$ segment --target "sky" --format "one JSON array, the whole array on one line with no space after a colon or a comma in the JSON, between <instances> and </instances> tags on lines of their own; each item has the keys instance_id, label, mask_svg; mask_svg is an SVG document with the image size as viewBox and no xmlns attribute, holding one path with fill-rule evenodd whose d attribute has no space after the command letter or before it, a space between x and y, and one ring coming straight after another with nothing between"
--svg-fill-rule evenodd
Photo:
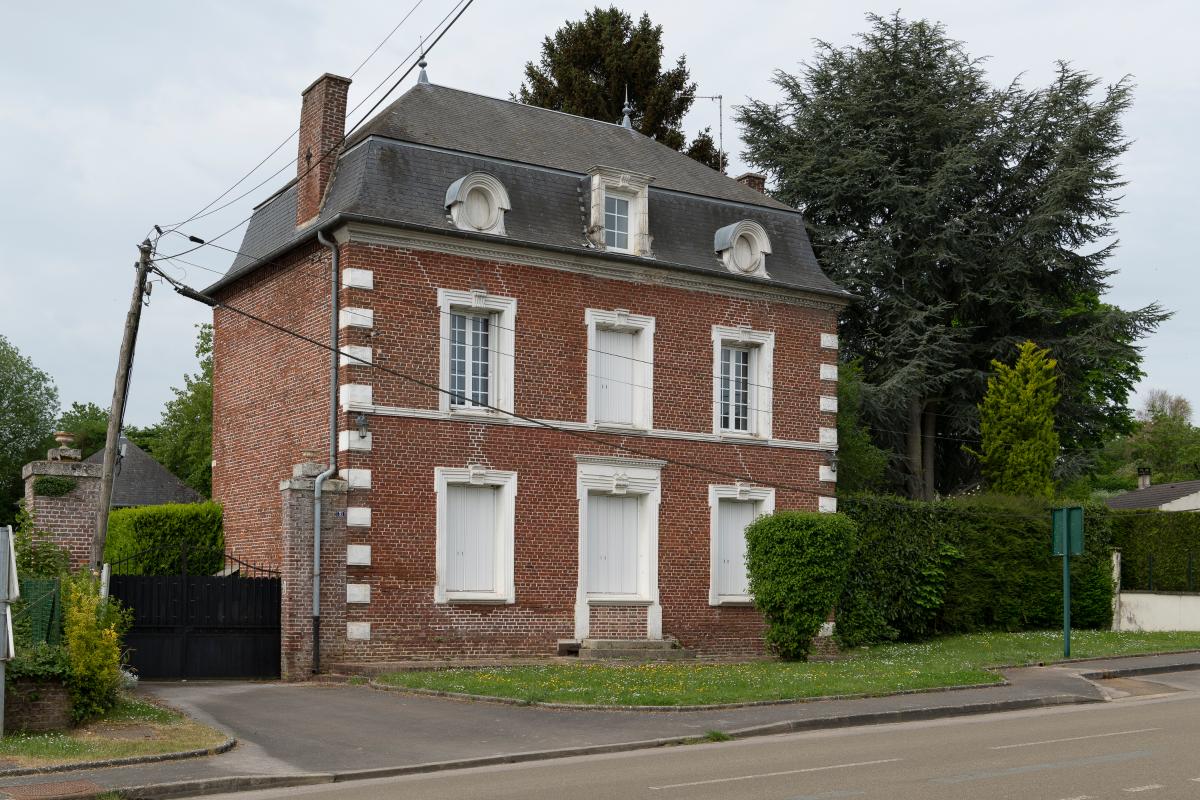
<instances>
[{"instance_id":1,"label":"sky","mask_svg":"<svg viewBox=\"0 0 1200 800\"><path fill-rule=\"evenodd\" d=\"M317 2L271 0L176 3L113 1L6 5L7 36L0 57L0 288L0 333L56 381L64 408L75 401L108 406L139 243L156 224L178 223L206 205L281 144L299 123L300 91L325 71L348 76L412 8L416 0ZM1193 280L1190 249L1197 209L1194 187L1200 183L1200 51L1193 39L1200 22L1200 3L1022 0L1011 2L794 2L663 0L621 5L635 16L645 11L663 28L667 61L685 53L700 94L724 96L724 136L732 176L746 170L732 108L747 98L775 101L774 70L794 72L815 53L814 40L850 45L872 12L939 21L976 56L988 56L988 73L998 85L1021 75L1028 87L1047 83L1059 58L1111 82L1130 74L1138 87L1124 126L1134 142L1122 165L1126 186L1109 301L1128 308L1159 301L1177 314L1144 343L1146 377L1138 392L1160 387L1200 405L1200 373L1191 361L1200 342L1200 281ZM524 62L537 58L542 38L596 3L556 0L477 0L427 58L432 82L503 98L520 85ZM195 326L209 319L208 309L157 285L144 312L126 418L132 425L154 424L185 373L196 371ZM455 0L425 0L354 77L349 105L360 103L437 26ZM245 220L253 207L294 174L294 138L221 203L266 182L227 208L186 225L186 232L209 240ZM231 254L207 246L185 257L199 266L178 266L173 274L200 288L229 266ZM684 122L688 133L719 124L718 103L699 99ZM170 236L159 251L175 254L188 243ZM239 228L218 241L236 249L242 236Z\"/></svg>"}]
</instances>

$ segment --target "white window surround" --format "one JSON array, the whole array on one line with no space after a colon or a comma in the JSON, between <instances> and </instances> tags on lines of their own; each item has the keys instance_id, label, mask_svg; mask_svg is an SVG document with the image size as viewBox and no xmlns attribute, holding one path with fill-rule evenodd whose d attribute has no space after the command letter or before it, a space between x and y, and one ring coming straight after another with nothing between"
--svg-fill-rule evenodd
<instances>
[{"instance_id":1,"label":"white window surround","mask_svg":"<svg viewBox=\"0 0 1200 800\"><path fill-rule=\"evenodd\" d=\"M713 432L721 437L739 438L770 439L772 430L774 332L754 331L747 326L736 327L712 326L713 355L712 362L712 416ZM723 347L751 348L752 354L749 376L749 410L750 430L745 432L725 430L721 426L721 351Z\"/></svg>"},{"instance_id":2,"label":"white window surround","mask_svg":"<svg viewBox=\"0 0 1200 800\"><path fill-rule=\"evenodd\" d=\"M765 278L770 277L766 270L766 256L772 252L770 242L765 230L760 224L751 220L744 220L718 229L714 235L714 250L720 257L726 269L734 274Z\"/></svg>"},{"instance_id":3,"label":"white window surround","mask_svg":"<svg viewBox=\"0 0 1200 800\"><path fill-rule=\"evenodd\" d=\"M608 311L589 308L585 310L585 323L587 331L587 422L590 426L619 429L625 426L608 422L602 424L597 421L599 378L600 349L598 331L609 330L634 334L634 350L632 358L632 375L633 421L629 427L641 430L653 429L653 373L655 318L630 313L623 309Z\"/></svg>"},{"instance_id":4,"label":"white window surround","mask_svg":"<svg viewBox=\"0 0 1200 800\"><path fill-rule=\"evenodd\" d=\"M590 201L589 230L591 241L603 250L626 253L639 256L652 257L648 220L648 186L655 178L644 174L602 166L595 166L589 172ZM606 247L604 242L605 218L605 197L608 193L629 200L629 216L628 225L629 247L625 249Z\"/></svg>"},{"instance_id":5,"label":"white window surround","mask_svg":"<svg viewBox=\"0 0 1200 800\"><path fill-rule=\"evenodd\" d=\"M577 497L579 509L578 578L575 611L575 638L588 638L590 626L590 608L594 605L643 605L647 607L647 634L650 639L662 639L662 611L659 601L658 578L658 520L661 495L661 471L666 462L659 460L577 455ZM597 494L620 496L635 496L640 498L639 511L637 592L627 596L606 595L602 597L589 596L586 585L588 549L589 498Z\"/></svg>"},{"instance_id":6,"label":"white window surround","mask_svg":"<svg viewBox=\"0 0 1200 800\"><path fill-rule=\"evenodd\" d=\"M708 499L710 510L710 581L709 604L713 606L722 605L748 604L752 602L751 595L722 595L718 594L719 566L719 504L722 499L753 502L758 505L756 517L773 513L775 509L775 489L739 483L735 485L710 485Z\"/></svg>"},{"instance_id":7,"label":"white window surround","mask_svg":"<svg viewBox=\"0 0 1200 800\"><path fill-rule=\"evenodd\" d=\"M486 172L473 172L458 179L449 186L445 198L445 207L449 209L451 218L458 229L486 233L502 236L506 235L504 224L504 214L511 206L507 191L498 179Z\"/></svg>"},{"instance_id":8,"label":"white window surround","mask_svg":"<svg viewBox=\"0 0 1200 800\"><path fill-rule=\"evenodd\" d=\"M491 470L475 465L464 468L435 467L436 516L436 534L434 602L440 604L460 602L502 603L511 604L515 602L514 558L515 504L517 488L517 476L515 472ZM446 590L445 581L448 565L448 510L447 505L448 487L453 484L476 486L493 486L498 488L498 503L496 524L495 565L495 590L490 592L451 592Z\"/></svg>"},{"instance_id":9,"label":"white window surround","mask_svg":"<svg viewBox=\"0 0 1200 800\"><path fill-rule=\"evenodd\" d=\"M451 313L489 314L494 322L489 333L489 405L507 412L514 411L515 330L517 307L517 299L492 295L483 290L458 291L438 288L437 301L440 311L439 323L440 353L439 387L450 388ZM473 415L494 416L498 413L484 408L451 405L451 396L446 392L439 392L439 410L457 415Z\"/></svg>"}]
</instances>

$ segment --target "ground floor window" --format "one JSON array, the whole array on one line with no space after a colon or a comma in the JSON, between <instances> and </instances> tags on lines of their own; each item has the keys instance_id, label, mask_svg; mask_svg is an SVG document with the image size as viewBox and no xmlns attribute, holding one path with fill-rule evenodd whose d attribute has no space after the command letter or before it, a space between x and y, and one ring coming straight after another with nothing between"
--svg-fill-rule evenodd
<instances>
[{"instance_id":1,"label":"ground floor window","mask_svg":"<svg viewBox=\"0 0 1200 800\"><path fill-rule=\"evenodd\" d=\"M516 473L472 467L464 468L438 468L435 472L435 489L437 493L437 528L435 602L514 602L513 564Z\"/></svg>"},{"instance_id":2,"label":"ground floor window","mask_svg":"<svg viewBox=\"0 0 1200 800\"><path fill-rule=\"evenodd\" d=\"M756 518L774 511L774 490L744 485L710 486L710 604L714 605L751 602L748 573L746 567L746 529Z\"/></svg>"}]
</instances>

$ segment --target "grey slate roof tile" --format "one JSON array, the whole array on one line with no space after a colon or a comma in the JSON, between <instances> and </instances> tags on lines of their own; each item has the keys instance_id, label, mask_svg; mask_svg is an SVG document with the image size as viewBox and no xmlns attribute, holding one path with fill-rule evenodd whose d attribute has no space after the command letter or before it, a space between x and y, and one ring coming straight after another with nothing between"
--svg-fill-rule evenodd
<instances>
[{"instance_id":1,"label":"grey slate roof tile","mask_svg":"<svg viewBox=\"0 0 1200 800\"><path fill-rule=\"evenodd\" d=\"M429 84L418 84L353 136L339 162L317 222L299 231L295 228L296 188L293 183L255 211L231 269L209 289L216 289L305 238L340 215L455 232L443 205L447 186L472 171L486 171L504 183L513 207L505 215L506 240L608 255L588 248L584 235L585 218L579 210L588 170L600 164L655 175L648 197L654 263L704 270L731 277L711 248L715 230L743 219L755 220L769 233L773 251L765 265L773 283L830 294L846 294L819 270L800 213L644 136L614 125Z\"/></svg>"},{"instance_id":2,"label":"grey slate roof tile","mask_svg":"<svg viewBox=\"0 0 1200 800\"><path fill-rule=\"evenodd\" d=\"M189 503L200 502L204 499L197 493L131 441L123 440L126 452L119 462L119 470L114 478L112 505L116 507L155 505L170 503ZM103 463L105 449L102 449L83 460L89 463Z\"/></svg>"},{"instance_id":3,"label":"grey slate roof tile","mask_svg":"<svg viewBox=\"0 0 1200 800\"><path fill-rule=\"evenodd\" d=\"M1112 509L1153 509L1195 493L1200 493L1200 480L1193 480L1180 482L1152 485L1144 489L1130 491L1105 500L1106 504Z\"/></svg>"}]
</instances>

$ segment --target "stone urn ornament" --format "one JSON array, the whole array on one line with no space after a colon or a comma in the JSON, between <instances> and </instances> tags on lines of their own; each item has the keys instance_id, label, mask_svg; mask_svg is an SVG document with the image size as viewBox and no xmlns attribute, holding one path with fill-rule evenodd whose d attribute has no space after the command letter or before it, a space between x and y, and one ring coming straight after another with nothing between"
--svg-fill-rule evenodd
<instances>
[{"instance_id":1,"label":"stone urn ornament","mask_svg":"<svg viewBox=\"0 0 1200 800\"><path fill-rule=\"evenodd\" d=\"M75 436L73 433L65 431L56 431L54 434L54 438L61 448L68 449L75 443Z\"/></svg>"}]
</instances>

